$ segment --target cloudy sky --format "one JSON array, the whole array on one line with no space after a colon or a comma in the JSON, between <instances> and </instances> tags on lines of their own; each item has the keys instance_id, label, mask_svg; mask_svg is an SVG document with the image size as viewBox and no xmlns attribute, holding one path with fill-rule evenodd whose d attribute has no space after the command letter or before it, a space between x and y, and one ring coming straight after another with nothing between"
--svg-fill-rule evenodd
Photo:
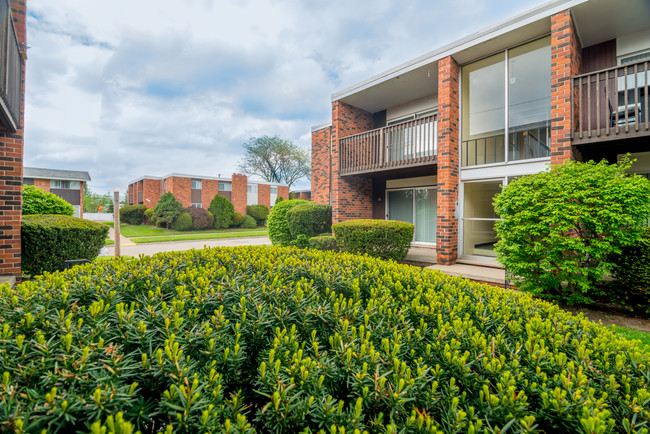
<instances>
[{"instance_id":1,"label":"cloudy sky","mask_svg":"<svg viewBox=\"0 0 650 434\"><path fill-rule=\"evenodd\" d=\"M306 149L310 147L310 126L330 119L330 96L334 92L539 4L543 0L422 0L418 1L292 0L28 0L28 51L25 129L25 166L88 171L92 178L91 189L98 194L127 187L129 181L144 175L159 176L174 172L213 176L231 176L242 154L242 143L252 136L279 135ZM307 180L297 187L309 187Z\"/></svg>"}]
</instances>

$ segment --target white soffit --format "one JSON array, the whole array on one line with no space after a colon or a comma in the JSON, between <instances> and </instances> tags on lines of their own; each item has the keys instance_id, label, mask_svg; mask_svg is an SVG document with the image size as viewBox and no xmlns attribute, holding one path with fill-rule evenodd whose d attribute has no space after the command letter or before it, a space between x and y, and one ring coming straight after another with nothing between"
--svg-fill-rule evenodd
<instances>
[{"instance_id":1,"label":"white soffit","mask_svg":"<svg viewBox=\"0 0 650 434\"><path fill-rule=\"evenodd\" d=\"M588 47L592 45L611 40L624 35L640 31L650 27L650 0L590 0L589 2L575 6L572 11L581 41L583 47Z\"/></svg>"}]
</instances>

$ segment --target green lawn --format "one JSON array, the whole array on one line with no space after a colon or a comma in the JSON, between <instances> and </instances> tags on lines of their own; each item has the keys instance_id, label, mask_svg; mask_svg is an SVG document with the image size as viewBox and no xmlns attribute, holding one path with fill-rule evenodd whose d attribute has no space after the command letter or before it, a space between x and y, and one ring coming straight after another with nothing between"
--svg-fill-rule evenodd
<instances>
[{"instance_id":1,"label":"green lawn","mask_svg":"<svg viewBox=\"0 0 650 434\"><path fill-rule=\"evenodd\" d=\"M615 332L624 337L630 340L639 340L645 347L650 353L650 333L619 326L612 326Z\"/></svg>"},{"instance_id":2,"label":"green lawn","mask_svg":"<svg viewBox=\"0 0 650 434\"><path fill-rule=\"evenodd\" d=\"M139 237L153 237L175 235L189 235L198 234L202 235L213 234L226 234L232 232L252 232L250 236L254 236L254 232L262 233L266 234L266 228L245 229L241 228L237 228L217 230L184 231L167 230L163 228L159 228L149 225L135 225L121 224L120 229L121 235L128 238Z\"/></svg>"},{"instance_id":3,"label":"green lawn","mask_svg":"<svg viewBox=\"0 0 650 434\"><path fill-rule=\"evenodd\" d=\"M235 238L244 237L267 236L267 230L249 230L243 233L241 229L238 231L233 231L231 230L218 232L214 231L207 232L202 231L186 232L181 232L182 235L154 236L150 237L141 237L131 238L131 241L137 244L146 243L166 242L175 241L180 241L203 240L214 239Z\"/></svg>"}]
</instances>

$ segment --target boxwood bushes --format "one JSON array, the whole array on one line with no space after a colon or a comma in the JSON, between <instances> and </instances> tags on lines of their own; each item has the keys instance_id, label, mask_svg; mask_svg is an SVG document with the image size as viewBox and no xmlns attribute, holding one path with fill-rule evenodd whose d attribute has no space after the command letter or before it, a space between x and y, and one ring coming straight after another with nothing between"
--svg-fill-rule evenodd
<instances>
[{"instance_id":1,"label":"boxwood bushes","mask_svg":"<svg viewBox=\"0 0 650 434\"><path fill-rule=\"evenodd\" d=\"M269 215L267 224L268 230L268 235L272 243L280 245L287 245L294 239L291 233L287 219L287 212L294 207L303 204L309 203L310 201L294 199L277 202Z\"/></svg>"},{"instance_id":2,"label":"boxwood bushes","mask_svg":"<svg viewBox=\"0 0 650 434\"><path fill-rule=\"evenodd\" d=\"M126 263L119 260L92 264L0 290L1 417L3 430L34 432L49 428L64 432L131 432L136 429L146 432L354 432L531 432L643 432L650 421L650 360L636 342L627 341L609 330L526 295L372 258L288 248L242 247L159 254Z\"/></svg>"},{"instance_id":3,"label":"boxwood bushes","mask_svg":"<svg viewBox=\"0 0 650 434\"><path fill-rule=\"evenodd\" d=\"M50 272L63 269L65 260L80 259L94 260L104 245L109 227L106 225L65 215L28 215L22 217L22 269L25 274L34 275L41 274L46 271Z\"/></svg>"},{"instance_id":4,"label":"boxwood bushes","mask_svg":"<svg viewBox=\"0 0 650 434\"><path fill-rule=\"evenodd\" d=\"M23 185L23 192L22 215L48 214L73 215L74 209L72 205L63 199L54 194L32 185Z\"/></svg>"},{"instance_id":5,"label":"boxwood bushes","mask_svg":"<svg viewBox=\"0 0 650 434\"><path fill-rule=\"evenodd\" d=\"M364 254L385 259L403 260L406 256L413 238L414 227L411 223L389 220L358 219L345 221L332 226L336 241L340 249L351 253Z\"/></svg>"},{"instance_id":6,"label":"boxwood bushes","mask_svg":"<svg viewBox=\"0 0 650 434\"><path fill-rule=\"evenodd\" d=\"M121 223L126 223L132 225L139 225L143 224L145 216L147 209L145 205L126 205L120 208L119 218ZM153 213L153 209L151 212Z\"/></svg>"},{"instance_id":7,"label":"boxwood bushes","mask_svg":"<svg viewBox=\"0 0 650 434\"><path fill-rule=\"evenodd\" d=\"M311 202L307 202L294 207L287 211L286 216L288 225L293 239L297 239L300 234L310 238L317 236L324 233L331 233L332 219L332 207L327 205L322 205Z\"/></svg>"}]
</instances>

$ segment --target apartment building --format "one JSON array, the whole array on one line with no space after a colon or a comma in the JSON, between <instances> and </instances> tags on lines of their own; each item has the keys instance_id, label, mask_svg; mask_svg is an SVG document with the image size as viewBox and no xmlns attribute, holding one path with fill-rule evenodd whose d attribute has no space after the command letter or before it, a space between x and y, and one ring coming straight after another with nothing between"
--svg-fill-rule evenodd
<instances>
[{"instance_id":1,"label":"apartment building","mask_svg":"<svg viewBox=\"0 0 650 434\"><path fill-rule=\"evenodd\" d=\"M13 281L21 276L21 225L22 203L24 96L26 49L26 6L24 0L0 0L0 68L2 72L2 80L0 80L0 161L2 166L0 180L0 282Z\"/></svg>"},{"instance_id":2,"label":"apartment building","mask_svg":"<svg viewBox=\"0 0 650 434\"><path fill-rule=\"evenodd\" d=\"M86 185L91 179L89 173L85 171L78 171L24 167L23 180L23 185L33 185L46 191L54 194L63 199L72 205L75 211L74 216L76 217L83 218L83 206L84 190Z\"/></svg>"},{"instance_id":3,"label":"apartment building","mask_svg":"<svg viewBox=\"0 0 650 434\"><path fill-rule=\"evenodd\" d=\"M289 188L285 185L248 180L247 176L242 174L233 174L231 178L202 176L173 173L162 177L144 176L131 182L128 187L128 204L142 204L149 208L153 208L157 203L161 195L167 192L173 193L176 199L185 207L193 206L208 209L211 201L218 194L225 197L233 203L236 212L246 215L246 205L264 204L270 209L275 203L278 196L288 199Z\"/></svg>"},{"instance_id":4,"label":"apartment building","mask_svg":"<svg viewBox=\"0 0 650 434\"><path fill-rule=\"evenodd\" d=\"M317 203L332 204L335 222L356 218L382 218L412 222L415 226L414 245L434 247L438 264L454 264L457 260L494 262L496 235L494 225L498 218L492 206L492 197L513 179L545 170L549 164L560 164L568 160L615 160L630 152L638 161L632 169L647 176L650 171L650 126L648 92L650 53L650 3L646 0L553 0L333 94L331 121L312 127L312 197Z\"/></svg>"}]
</instances>

